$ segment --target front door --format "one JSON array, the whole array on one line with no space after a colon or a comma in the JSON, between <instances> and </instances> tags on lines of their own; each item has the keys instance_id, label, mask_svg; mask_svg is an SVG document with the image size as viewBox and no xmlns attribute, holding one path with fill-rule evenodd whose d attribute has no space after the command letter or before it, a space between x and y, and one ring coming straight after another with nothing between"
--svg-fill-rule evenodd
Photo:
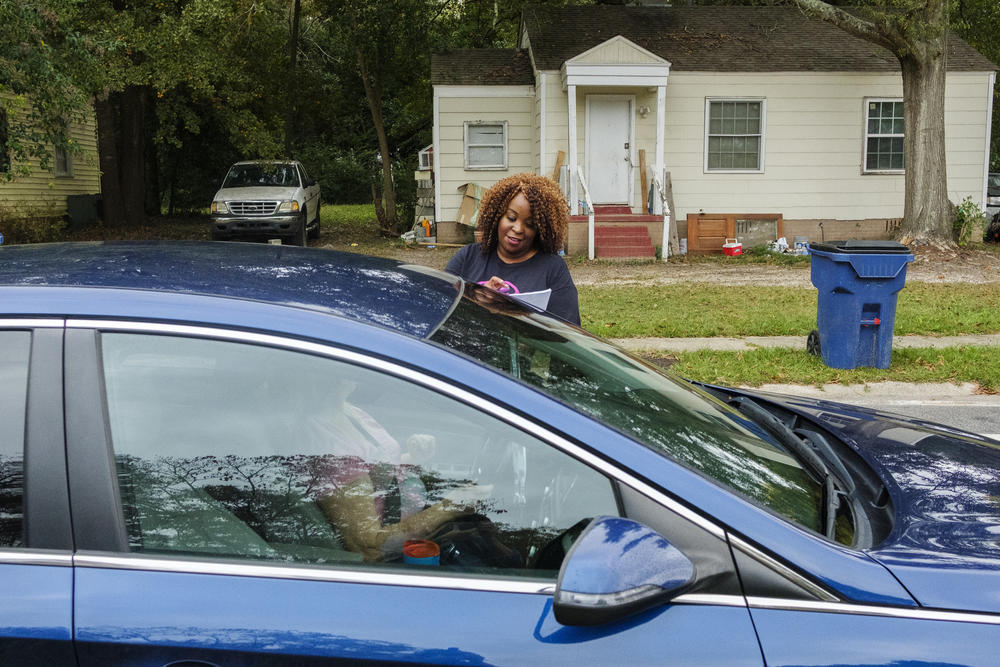
<instances>
[{"instance_id":1,"label":"front door","mask_svg":"<svg viewBox=\"0 0 1000 667\"><path fill-rule=\"evenodd\" d=\"M631 158L633 138L633 98L624 96L592 95L587 97L586 155L587 163L587 184L594 204L629 204L631 200Z\"/></svg>"}]
</instances>

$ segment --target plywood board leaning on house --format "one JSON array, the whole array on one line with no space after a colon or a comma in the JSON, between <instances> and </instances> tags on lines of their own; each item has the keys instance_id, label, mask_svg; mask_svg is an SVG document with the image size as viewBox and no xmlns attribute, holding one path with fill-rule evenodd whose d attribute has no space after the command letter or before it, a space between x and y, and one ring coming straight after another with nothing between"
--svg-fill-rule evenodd
<instances>
[{"instance_id":1,"label":"plywood board leaning on house","mask_svg":"<svg viewBox=\"0 0 1000 667\"><path fill-rule=\"evenodd\" d=\"M646 159L646 154L644 149L639 149L638 153L639 159L639 165L641 185L642 200L642 214L646 214L648 205L646 201L648 190Z\"/></svg>"},{"instance_id":2,"label":"plywood board leaning on house","mask_svg":"<svg viewBox=\"0 0 1000 667\"><path fill-rule=\"evenodd\" d=\"M559 150L557 154L555 165L552 172L551 179L557 182L561 181L560 180L560 172L565 156L565 151Z\"/></svg>"}]
</instances>

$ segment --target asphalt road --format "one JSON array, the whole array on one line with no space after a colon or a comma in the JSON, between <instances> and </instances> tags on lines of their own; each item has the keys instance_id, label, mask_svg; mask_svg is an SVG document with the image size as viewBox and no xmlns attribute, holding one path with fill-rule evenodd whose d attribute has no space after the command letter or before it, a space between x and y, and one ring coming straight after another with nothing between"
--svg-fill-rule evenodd
<instances>
[{"instance_id":1,"label":"asphalt road","mask_svg":"<svg viewBox=\"0 0 1000 667\"><path fill-rule=\"evenodd\" d=\"M958 386L947 384L914 385L890 382L878 384L849 386L845 387L828 385L821 389L813 387L778 385L760 388L780 393L806 395L875 408L938 423L994 438L1000 441L1000 395L977 394L973 385Z\"/></svg>"}]
</instances>

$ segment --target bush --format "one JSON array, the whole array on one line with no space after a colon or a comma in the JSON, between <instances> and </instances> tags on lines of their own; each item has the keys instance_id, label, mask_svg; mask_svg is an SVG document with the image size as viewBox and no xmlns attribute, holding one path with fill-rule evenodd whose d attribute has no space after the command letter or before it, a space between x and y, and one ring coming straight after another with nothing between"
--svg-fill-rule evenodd
<instances>
[{"instance_id":1,"label":"bush","mask_svg":"<svg viewBox=\"0 0 1000 667\"><path fill-rule=\"evenodd\" d=\"M965 246L971 241L978 242L983 236L984 229L987 221L985 213L971 197L967 197L956 208L956 217L953 223L954 237L959 246Z\"/></svg>"},{"instance_id":2,"label":"bush","mask_svg":"<svg viewBox=\"0 0 1000 667\"><path fill-rule=\"evenodd\" d=\"M371 151L345 150L327 146L317 145L297 151L296 158L301 161L309 174L320 183L323 202L333 204L362 204L371 203L372 196L371 191L373 179L377 178L375 153Z\"/></svg>"},{"instance_id":3,"label":"bush","mask_svg":"<svg viewBox=\"0 0 1000 667\"><path fill-rule=\"evenodd\" d=\"M64 217L53 215L49 210L41 208L0 208L0 232L3 236L3 244L19 244L52 242L62 240L67 229L67 223Z\"/></svg>"}]
</instances>

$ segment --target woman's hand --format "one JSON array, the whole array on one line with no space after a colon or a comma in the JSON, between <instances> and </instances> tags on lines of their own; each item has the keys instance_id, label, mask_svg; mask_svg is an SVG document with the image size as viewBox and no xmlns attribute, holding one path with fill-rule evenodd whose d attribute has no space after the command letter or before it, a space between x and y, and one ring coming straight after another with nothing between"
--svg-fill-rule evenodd
<instances>
[{"instance_id":1,"label":"woman's hand","mask_svg":"<svg viewBox=\"0 0 1000 667\"><path fill-rule=\"evenodd\" d=\"M507 282L497 276L492 276L489 280L485 282L486 286L491 288L497 291L504 292L510 291L510 287Z\"/></svg>"}]
</instances>

